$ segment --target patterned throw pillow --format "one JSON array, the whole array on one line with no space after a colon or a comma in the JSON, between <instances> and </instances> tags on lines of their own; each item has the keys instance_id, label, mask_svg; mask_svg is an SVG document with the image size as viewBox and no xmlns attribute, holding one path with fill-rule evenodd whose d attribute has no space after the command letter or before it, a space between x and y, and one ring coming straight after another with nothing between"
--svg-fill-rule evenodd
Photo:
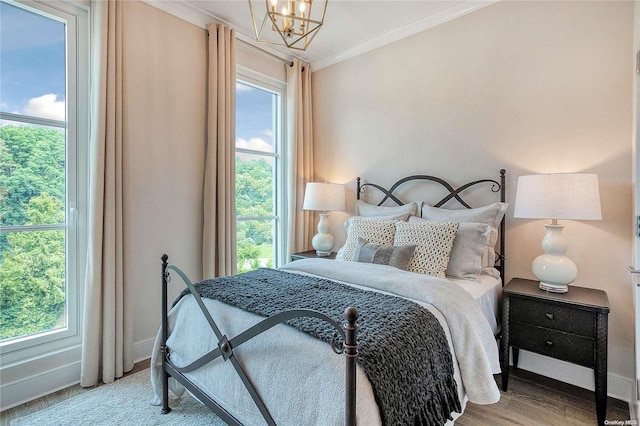
<instances>
[{"instance_id":1,"label":"patterned throw pillow","mask_svg":"<svg viewBox=\"0 0 640 426\"><path fill-rule=\"evenodd\" d=\"M495 247L498 237L498 228L503 218L508 207L507 203L498 202L482 207L470 209L454 209L452 210L432 207L423 203L421 210L421 217L426 220L440 222L462 222L485 223L489 225L491 229L482 257L482 274L499 277L499 273L494 267L496 259L495 254Z\"/></svg>"},{"instance_id":2,"label":"patterned throw pillow","mask_svg":"<svg viewBox=\"0 0 640 426\"><path fill-rule=\"evenodd\" d=\"M451 277L478 280L478 275L482 272L484 265L489 265L490 259L489 253L493 253L493 247L491 244L495 245L492 239L493 233L489 224L481 223L459 222L459 226L452 247L446 272L446 276ZM428 222L432 222L425 219L411 217L409 223ZM495 260L495 253L491 259Z\"/></svg>"},{"instance_id":3,"label":"patterned throw pillow","mask_svg":"<svg viewBox=\"0 0 640 426\"><path fill-rule=\"evenodd\" d=\"M353 260L357 262L381 264L392 266L403 270L407 270L409 264L414 254L416 247L415 245L397 246L371 243L364 239L358 237L358 242L354 251Z\"/></svg>"},{"instance_id":4,"label":"patterned throw pillow","mask_svg":"<svg viewBox=\"0 0 640 426\"><path fill-rule=\"evenodd\" d=\"M396 220L382 220L358 218L352 221L349 227L347 238L345 244L338 252L336 259L348 261L352 261L355 248L358 242L358 238L362 238L372 243L379 244L393 245Z\"/></svg>"},{"instance_id":5,"label":"patterned throw pillow","mask_svg":"<svg viewBox=\"0 0 640 426\"><path fill-rule=\"evenodd\" d=\"M422 222L418 223L396 222L396 232L394 238L394 245L398 246L411 245L416 245L416 250L412 259L409 265L408 270L413 272L431 275L444 278L448 263L453 243L458 227L458 223L452 222Z\"/></svg>"}]
</instances>

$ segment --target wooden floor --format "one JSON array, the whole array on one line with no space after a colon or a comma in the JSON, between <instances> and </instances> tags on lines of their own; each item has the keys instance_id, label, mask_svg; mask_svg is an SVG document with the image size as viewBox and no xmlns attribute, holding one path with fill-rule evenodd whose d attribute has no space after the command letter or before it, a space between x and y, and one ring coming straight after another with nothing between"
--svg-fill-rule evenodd
<instances>
[{"instance_id":1,"label":"wooden floor","mask_svg":"<svg viewBox=\"0 0 640 426\"><path fill-rule=\"evenodd\" d=\"M455 422L456 426L509 426L518 425L531 426L560 425L573 426L596 425L595 396L593 392L522 370L513 369L510 371L508 392L501 392L501 400L496 404L482 406L468 403L464 414ZM624 420L630 420L628 403L612 398L608 398L606 420L620 420L624 425ZM499 374L495 379L501 383Z\"/></svg>"},{"instance_id":2,"label":"wooden floor","mask_svg":"<svg viewBox=\"0 0 640 426\"><path fill-rule=\"evenodd\" d=\"M463 415L455 422L457 426L506 426L521 425L525 426L564 425L596 425L594 396L592 392L521 370L512 370L509 379L509 391L501 394L501 400L496 404L482 406L469 403ZM8 426L12 419L24 416L74 396L92 390L76 385L0 413L1 426ZM607 420L625 421L629 419L628 403L609 398L607 410ZM149 359L136 364L130 374L149 368ZM500 377L496 375L496 379L500 384Z\"/></svg>"}]
</instances>

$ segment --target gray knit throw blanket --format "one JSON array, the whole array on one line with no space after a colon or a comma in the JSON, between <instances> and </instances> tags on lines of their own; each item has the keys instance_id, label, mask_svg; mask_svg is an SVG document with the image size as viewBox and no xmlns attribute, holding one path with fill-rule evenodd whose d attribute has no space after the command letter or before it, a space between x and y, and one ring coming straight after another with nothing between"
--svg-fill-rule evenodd
<instances>
[{"instance_id":1,"label":"gray knit throw blanket","mask_svg":"<svg viewBox=\"0 0 640 426\"><path fill-rule=\"evenodd\" d=\"M358 329L358 362L372 384L377 404L380 408L383 425L443 425L453 411L462 412L457 392L452 359L444 331L432 313L418 304L402 298L359 289L329 280L305 276L272 269L260 269L248 273L202 281L195 286L201 297L212 298L266 317L291 309L310 309L322 312L342 324L345 307L354 306L359 310ZM334 330L318 318L301 318L289 321L289 325L326 342L331 342ZM178 299L188 293L187 289Z\"/></svg>"}]
</instances>

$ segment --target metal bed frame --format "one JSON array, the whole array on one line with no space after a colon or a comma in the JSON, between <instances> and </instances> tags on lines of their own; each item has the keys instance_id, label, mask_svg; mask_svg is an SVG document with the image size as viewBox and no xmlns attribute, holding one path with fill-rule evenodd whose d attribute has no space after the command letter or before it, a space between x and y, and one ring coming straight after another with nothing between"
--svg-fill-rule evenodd
<instances>
[{"instance_id":1,"label":"metal bed frame","mask_svg":"<svg viewBox=\"0 0 640 426\"><path fill-rule=\"evenodd\" d=\"M268 425L276 424L253 384L234 354L234 349L275 326L295 318L310 317L321 319L335 329L331 348L337 354L344 354L346 366L345 375L345 425L356 426L356 394L357 324L358 312L355 307L348 307L344 314L345 322L342 326L327 315L313 310L303 309L287 310L267 318L236 336L230 339L220 331L194 286L180 269L167 263L168 256L164 253L161 258L162 262L162 327L161 332L162 392L162 415L170 412L168 393L168 380L170 376L174 378L229 425L242 425L242 423L187 378L184 374L195 370L220 357L225 361L230 361L251 397ZM173 364L170 359L170 351L166 344L168 335L167 288L172 269L180 276L197 302L208 323L218 340L217 348L197 359L187 366L179 367Z\"/></svg>"},{"instance_id":2,"label":"metal bed frame","mask_svg":"<svg viewBox=\"0 0 640 426\"><path fill-rule=\"evenodd\" d=\"M194 286L184 273L176 266L168 264L168 256L164 253L161 258L162 264L162 319L160 348L162 368L162 415L170 412L168 393L168 378L173 377L224 421L231 425L241 425L240 421L188 379L184 374L195 370L220 357L231 363L267 424L276 424L248 375L238 361L234 353L235 348L279 324L295 318L310 317L321 319L334 329L334 336L330 346L336 354L344 354L346 367L345 374L345 425L356 426L356 363L358 355L357 328L358 310L354 307L348 307L344 314L345 321L342 325L330 317L320 312L303 309L294 309L281 312L265 319L234 337L230 338L222 333L211 316ZM168 306L167 289L171 271L175 272L184 282L189 291L194 297L218 341L217 348L199 358L186 366L179 367L172 363L170 349L167 345L168 331ZM505 202L505 176L506 172L503 168L500 172L500 182L488 178L471 182L456 189L444 180L429 175L416 175L403 178L392 185L389 190L372 183L361 183L360 177L357 178L357 200L368 185L381 191L386 195L377 205L381 205L389 198L399 205L405 204L392 193L401 185L407 182L418 180L424 180L438 183L448 190L449 194L434 205L438 207L454 198L466 208L472 208L458 195L463 191L478 184L491 183L491 192L500 192L500 201ZM500 248L503 253L496 253L496 266L504 277L504 219L500 226Z\"/></svg>"}]
</instances>

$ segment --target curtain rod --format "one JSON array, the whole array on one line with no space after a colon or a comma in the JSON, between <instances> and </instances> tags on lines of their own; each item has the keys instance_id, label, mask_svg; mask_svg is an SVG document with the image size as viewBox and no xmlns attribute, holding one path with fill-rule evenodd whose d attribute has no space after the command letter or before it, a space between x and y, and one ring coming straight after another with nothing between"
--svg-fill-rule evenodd
<instances>
[{"instance_id":1,"label":"curtain rod","mask_svg":"<svg viewBox=\"0 0 640 426\"><path fill-rule=\"evenodd\" d=\"M254 44L248 42L237 37L236 36L236 40L244 45L260 52L261 53L271 57L287 65L292 66L295 64L292 61L285 59L266 50L254 45Z\"/></svg>"}]
</instances>

